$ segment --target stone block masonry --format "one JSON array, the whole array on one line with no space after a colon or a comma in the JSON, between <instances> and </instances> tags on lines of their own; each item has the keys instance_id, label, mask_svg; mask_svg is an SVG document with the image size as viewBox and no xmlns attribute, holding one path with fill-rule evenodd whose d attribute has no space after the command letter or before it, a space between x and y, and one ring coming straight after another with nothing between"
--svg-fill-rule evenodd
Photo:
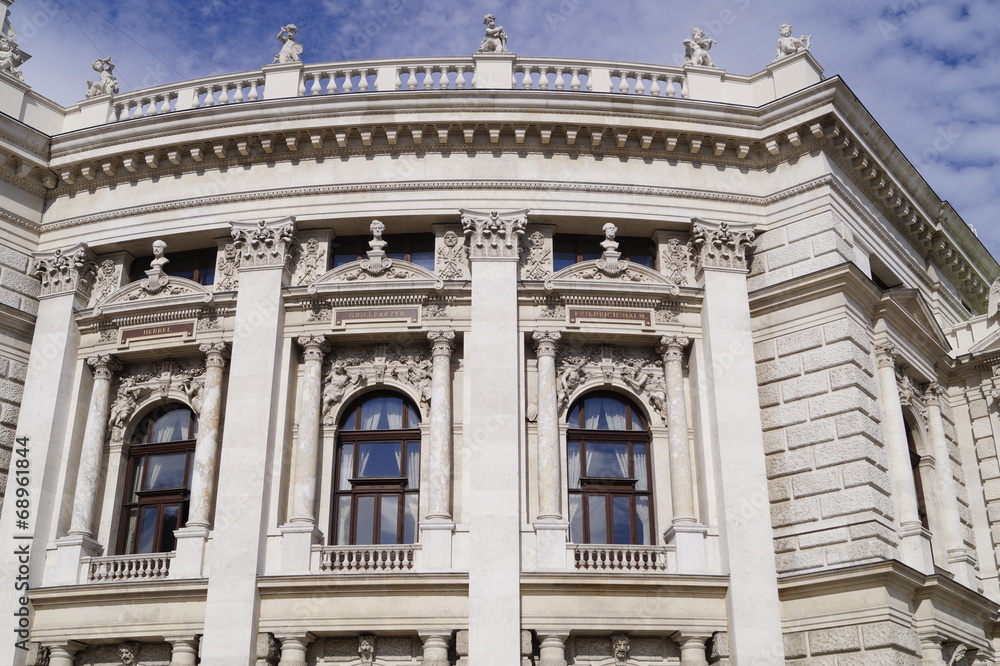
<instances>
[{"instance_id":1,"label":"stone block masonry","mask_svg":"<svg viewBox=\"0 0 1000 666\"><path fill-rule=\"evenodd\" d=\"M15 427L22 396L27 366L23 363L13 359L0 357L0 511L3 511L3 490L6 486L7 479L15 436Z\"/></svg>"},{"instance_id":2,"label":"stone block masonry","mask_svg":"<svg viewBox=\"0 0 1000 666\"><path fill-rule=\"evenodd\" d=\"M765 232L756 243L748 281L748 289L752 291L837 265L852 261L855 255L853 234L848 226L831 210L798 222Z\"/></svg>"},{"instance_id":3,"label":"stone block masonry","mask_svg":"<svg viewBox=\"0 0 1000 666\"><path fill-rule=\"evenodd\" d=\"M841 319L756 342L757 376L761 400L772 523L776 537L775 551L778 572L786 573L893 558L897 541L893 521L894 512L887 459L880 424L881 416L868 331L846 315Z\"/></svg>"}]
</instances>

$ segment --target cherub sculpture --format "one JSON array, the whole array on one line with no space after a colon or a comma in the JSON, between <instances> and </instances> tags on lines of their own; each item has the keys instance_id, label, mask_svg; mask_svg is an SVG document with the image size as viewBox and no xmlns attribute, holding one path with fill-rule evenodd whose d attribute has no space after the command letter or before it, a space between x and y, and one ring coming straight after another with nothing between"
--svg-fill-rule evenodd
<instances>
[{"instance_id":1,"label":"cherub sculpture","mask_svg":"<svg viewBox=\"0 0 1000 666\"><path fill-rule=\"evenodd\" d=\"M19 48L13 37L8 34L0 37L0 73L8 75L23 82L24 78L19 66L28 59Z\"/></svg>"},{"instance_id":2,"label":"cherub sculpture","mask_svg":"<svg viewBox=\"0 0 1000 666\"><path fill-rule=\"evenodd\" d=\"M492 14L488 14L483 18L483 23L487 26L484 37L479 48L479 53L500 52L509 52L507 46L507 36L502 26L495 26L496 17Z\"/></svg>"},{"instance_id":3,"label":"cherub sculpture","mask_svg":"<svg viewBox=\"0 0 1000 666\"><path fill-rule=\"evenodd\" d=\"M88 89L85 97L89 99L97 96L118 94L119 90L118 80L112 74L115 68L111 57L102 59L98 59L93 62L92 66L95 71L99 73L99 78L95 81L87 81Z\"/></svg>"},{"instance_id":4,"label":"cherub sculpture","mask_svg":"<svg viewBox=\"0 0 1000 666\"><path fill-rule=\"evenodd\" d=\"M276 38L284 44L274 58L273 64L281 64L298 62L302 59L300 57L303 52L303 48L301 44L295 40L297 28L294 24L289 24L280 28Z\"/></svg>"},{"instance_id":5,"label":"cherub sculpture","mask_svg":"<svg viewBox=\"0 0 1000 666\"><path fill-rule=\"evenodd\" d=\"M806 51L810 49L811 35L804 35L798 38L791 37L792 27L786 23L779 27L780 37L777 42L777 52L775 61L802 51Z\"/></svg>"},{"instance_id":6,"label":"cherub sculpture","mask_svg":"<svg viewBox=\"0 0 1000 666\"><path fill-rule=\"evenodd\" d=\"M705 32L701 29L696 27L692 29L692 35L691 39L684 40L686 60L687 64L711 67L716 67L708 53L711 48L717 41L709 38L705 38Z\"/></svg>"}]
</instances>

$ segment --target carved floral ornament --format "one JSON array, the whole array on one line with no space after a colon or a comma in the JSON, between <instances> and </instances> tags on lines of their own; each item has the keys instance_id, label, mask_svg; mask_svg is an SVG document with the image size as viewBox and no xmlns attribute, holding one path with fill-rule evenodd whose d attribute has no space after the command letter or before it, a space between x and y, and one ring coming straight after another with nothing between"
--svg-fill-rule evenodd
<instances>
[{"instance_id":1,"label":"carved floral ornament","mask_svg":"<svg viewBox=\"0 0 1000 666\"><path fill-rule=\"evenodd\" d=\"M234 247L241 254L241 268L281 266L286 267L295 259L298 249L294 236L295 230L295 217L289 217L273 222L263 220L253 223L243 223L233 222L231 232Z\"/></svg>"},{"instance_id":2,"label":"carved floral ornament","mask_svg":"<svg viewBox=\"0 0 1000 666\"><path fill-rule=\"evenodd\" d=\"M465 235L470 238L471 258L518 258L521 237L524 233L527 222L527 210L516 211L502 215L496 211L487 213L462 209L462 224Z\"/></svg>"},{"instance_id":3,"label":"carved floral ornament","mask_svg":"<svg viewBox=\"0 0 1000 666\"><path fill-rule=\"evenodd\" d=\"M85 246L78 247L65 252L57 248L53 253L37 255L30 273L41 282L41 296L77 291L84 295L89 295L98 271L96 265L91 259Z\"/></svg>"},{"instance_id":4,"label":"carved floral ornament","mask_svg":"<svg viewBox=\"0 0 1000 666\"><path fill-rule=\"evenodd\" d=\"M691 235L691 249L696 270L707 268L718 268L747 270L747 251L755 237L754 233L748 229L735 231L731 230L728 223L723 222L717 226L694 217Z\"/></svg>"}]
</instances>

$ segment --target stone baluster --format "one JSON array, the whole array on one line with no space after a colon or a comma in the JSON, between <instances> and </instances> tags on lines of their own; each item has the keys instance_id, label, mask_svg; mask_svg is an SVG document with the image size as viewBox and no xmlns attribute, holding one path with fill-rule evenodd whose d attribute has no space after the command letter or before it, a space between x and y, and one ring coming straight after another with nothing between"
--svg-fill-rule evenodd
<instances>
[{"instance_id":1,"label":"stone baluster","mask_svg":"<svg viewBox=\"0 0 1000 666\"><path fill-rule=\"evenodd\" d=\"M419 632L419 636L423 642L422 661L422 666L450 666L449 655L449 644L451 635L451 631L437 631L435 632Z\"/></svg>"},{"instance_id":2,"label":"stone baluster","mask_svg":"<svg viewBox=\"0 0 1000 666\"><path fill-rule=\"evenodd\" d=\"M539 661L538 666L567 666L566 653L566 642L569 636L569 632L544 632L538 631L539 649Z\"/></svg>"},{"instance_id":3,"label":"stone baluster","mask_svg":"<svg viewBox=\"0 0 1000 666\"><path fill-rule=\"evenodd\" d=\"M225 342L200 344L200 351L206 355L206 370L202 394L202 405L199 417L199 429L194 460L189 518L186 525L192 527L211 528L210 517L213 503L215 478L218 459L219 440L222 405L222 389L225 361L228 355Z\"/></svg>"},{"instance_id":4,"label":"stone baluster","mask_svg":"<svg viewBox=\"0 0 1000 666\"><path fill-rule=\"evenodd\" d=\"M316 637L311 633L307 632L299 634L276 634L275 637L281 642L281 656L277 666L306 666L307 645L313 641Z\"/></svg>"},{"instance_id":5,"label":"stone baluster","mask_svg":"<svg viewBox=\"0 0 1000 666\"><path fill-rule=\"evenodd\" d=\"M298 337L298 342L304 351L304 367L300 391L298 422L298 431L292 487L292 510L290 522L314 524L321 417L322 367L327 345L324 337L320 335Z\"/></svg>"},{"instance_id":6,"label":"stone baluster","mask_svg":"<svg viewBox=\"0 0 1000 666\"><path fill-rule=\"evenodd\" d=\"M166 639L171 645L171 657L170 666L194 666L197 662L197 656L198 640L197 636L190 635L179 637L167 637Z\"/></svg>"},{"instance_id":7,"label":"stone baluster","mask_svg":"<svg viewBox=\"0 0 1000 666\"><path fill-rule=\"evenodd\" d=\"M102 465L102 458L106 438L110 403L111 382L113 374L120 366L118 360L108 354L88 358L87 363L93 370L94 378L89 410L77 472L77 477L71 524L68 534L92 538L93 515Z\"/></svg>"},{"instance_id":8,"label":"stone baluster","mask_svg":"<svg viewBox=\"0 0 1000 666\"><path fill-rule=\"evenodd\" d=\"M922 525L919 515L915 484L911 468L910 455L895 369L895 358L899 351L891 344L882 344L875 348L880 392L884 419L883 424L890 467L895 505L897 509L901 540L899 548L901 561L925 573L932 573L933 567L929 542L924 538Z\"/></svg>"},{"instance_id":9,"label":"stone baluster","mask_svg":"<svg viewBox=\"0 0 1000 666\"><path fill-rule=\"evenodd\" d=\"M538 432L537 457L539 520L562 520L561 493L561 476L556 368L556 351L558 342L561 336L558 331L536 331L533 336L537 358L538 392L537 396L538 406L537 426Z\"/></svg>"},{"instance_id":10,"label":"stone baluster","mask_svg":"<svg viewBox=\"0 0 1000 666\"><path fill-rule=\"evenodd\" d=\"M928 431L932 453L935 461L935 480L936 492L940 514L940 523L943 527L948 562L960 583L975 589L977 582L972 559L965 545L962 532L962 526L948 442L945 435L941 406L941 401L946 398L944 389L936 383L930 383L924 396L927 407Z\"/></svg>"},{"instance_id":11,"label":"stone baluster","mask_svg":"<svg viewBox=\"0 0 1000 666\"><path fill-rule=\"evenodd\" d=\"M455 336L453 331L432 331L427 334L432 346L432 385L431 389L429 445L427 451L429 475L428 484L428 520L439 520L450 521L452 517L450 507L450 489L452 481L452 392L451 359Z\"/></svg>"}]
</instances>

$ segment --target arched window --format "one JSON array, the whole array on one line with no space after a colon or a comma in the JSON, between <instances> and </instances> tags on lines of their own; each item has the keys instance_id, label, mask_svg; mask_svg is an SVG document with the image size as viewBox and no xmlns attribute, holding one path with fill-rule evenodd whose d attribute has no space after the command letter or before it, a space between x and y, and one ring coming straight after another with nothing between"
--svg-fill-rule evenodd
<instances>
[{"instance_id":1,"label":"arched window","mask_svg":"<svg viewBox=\"0 0 1000 666\"><path fill-rule=\"evenodd\" d=\"M572 405L568 418L567 461L571 539L574 543L597 543L650 545L652 541L653 519L649 447L650 437L646 422L636 405L614 393L598 392L585 395Z\"/></svg>"},{"instance_id":2,"label":"arched window","mask_svg":"<svg viewBox=\"0 0 1000 666\"><path fill-rule=\"evenodd\" d=\"M418 412L411 402L398 394L379 392L362 397L350 405L343 416L338 433L337 465L333 517L333 542L338 545L397 544L415 542L419 499L420 437Z\"/></svg>"},{"instance_id":3,"label":"arched window","mask_svg":"<svg viewBox=\"0 0 1000 666\"><path fill-rule=\"evenodd\" d=\"M920 468L921 456L918 450L914 433L917 426L912 416L908 413L904 413L905 426L911 472L913 477L917 502L918 514L922 527L929 530L929 525L927 503L922 476L922 472Z\"/></svg>"},{"instance_id":4,"label":"arched window","mask_svg":"<svg viewBox=\"0 0 1000 666\"><path fill-rule=\"evenodd\" d=\"M140 421L131 440L119 539L119 550L121 554L169 552L175 549L174 531L183 525L187 518L193 460L198 426L197 417L188 406L174 403L155 408Z\"/></svg>"}]
</instances>

